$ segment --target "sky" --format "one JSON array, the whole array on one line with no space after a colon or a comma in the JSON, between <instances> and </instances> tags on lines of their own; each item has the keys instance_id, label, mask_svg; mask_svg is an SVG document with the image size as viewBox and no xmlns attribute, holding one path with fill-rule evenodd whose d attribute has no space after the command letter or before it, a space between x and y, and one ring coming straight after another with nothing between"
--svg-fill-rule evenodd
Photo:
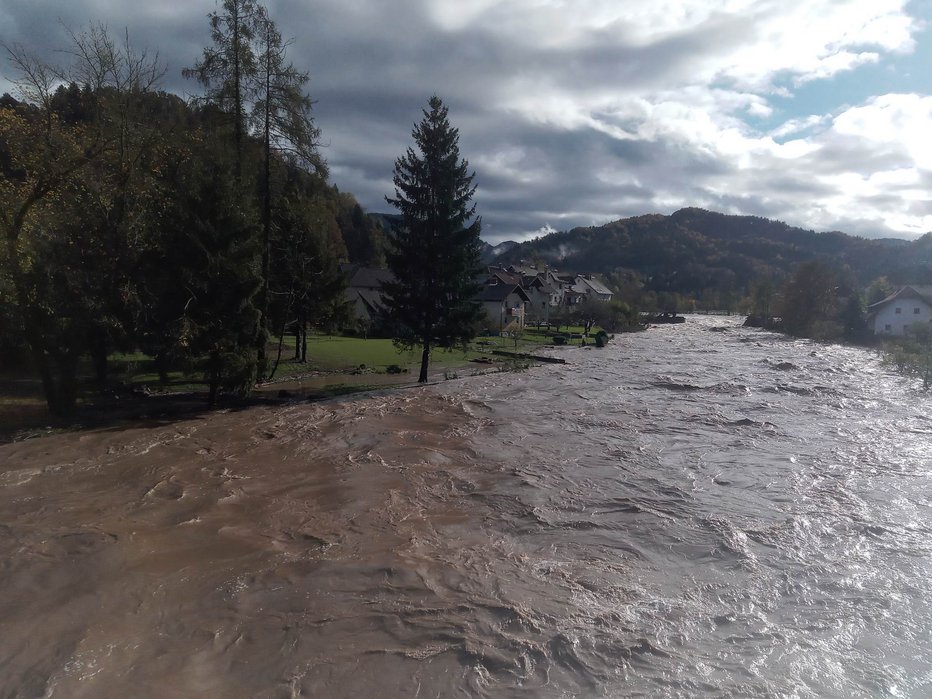
<instances>
[{"instance_id":1,"label":"sky","mask_svg":"<svg viewBox=\"0 0 932 699\"><path fill-rule=\"evenodd\" d=\"M598 225L626 217L696 206L725 213L762 216L816 231L837 230L859 236L914 238L932 229L932 1L913 0L268 0L265 4L284 37L293 37L288 59L312 76L308 86L333 182L370 212L391 212L393 162L412 144L411 131L431 95L441 96L460 135L460 150L476 174L476 202L485 241L523 240L555 230ZM134 45L158 51L167 68L161 88L183 95L197 94L198 85L181 77L209 42L208 14L219 6L212 0L0 0L0 42L21 44L50 61L64 62L68 27L78 32L102 21L117 35L127 31ZM11 91L12 67L0 64L0 92Z\"/></svg>"}]
</instances>

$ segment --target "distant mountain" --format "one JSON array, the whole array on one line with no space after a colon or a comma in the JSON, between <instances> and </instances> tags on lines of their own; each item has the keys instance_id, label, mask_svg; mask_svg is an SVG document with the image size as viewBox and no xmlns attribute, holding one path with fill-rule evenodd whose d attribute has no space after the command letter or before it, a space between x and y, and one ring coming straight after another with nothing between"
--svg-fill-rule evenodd
<instances>
[{"instance_id":1,"label":"distant mountain","mask_svg":"<svg viewBox=\"0 0 932 699\"><path fill-rule=\"evenodd\" d=\"M403 219L400 214L378 213L367 213L368 217L382 226L383 230L390 234L392 231L401 226Z\"/></svg>"},{"instance_id":2,"label":"distant mountain","mask_svg":"<svg viewBox=\"0 0 932 699\"><path fill-rule=\"evenodd\" d=\"M494 246L484 242L482 243L481 257L484 264L490 264L497 263L502 256L516 248L520 244L514 241L506 241Z\"/></svg>"},{"instance_id":3,"label":"distant mountain","mask_svg":"<svg viewBox=\"0 0 932 699\"><path fill-rule=\"evenodd\" d=\"M894 283L932 281L932 233L912 242L898 239L865 239L838 232L817 233L759 217L726 215L697 208L685 208L668 216L653 214L624 219L597 227L577 228L567 232L554 233L513 247L500 255L496 261L505 264L536 260L569 272L591 272L615 276L638 276L648 290L674 292L696 296L706 290L743 294L755 279L767 278L779 283L802 262L818 259L847 275L854 283L865 285L878 276L885 275Z\"/></svg>"}]
</instances>

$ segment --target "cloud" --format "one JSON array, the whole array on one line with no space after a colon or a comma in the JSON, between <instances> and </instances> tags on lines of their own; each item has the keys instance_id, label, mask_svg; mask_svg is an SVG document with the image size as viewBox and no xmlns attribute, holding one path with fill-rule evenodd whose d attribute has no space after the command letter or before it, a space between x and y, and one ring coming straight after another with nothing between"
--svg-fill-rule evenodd
<instances>
[{"instance_id":1,"label":"cloud","mask_svg":"<svg viewBox=\"0 0 932 699\"><path fill-rule=\"evenodd\" d=\"M846 93L835 103L812 108L793 97L800 85L833 85L835 80L910 53L926 31L904 0L726 0L720 4L702 0L458 0L354 0L310 5L303 0L269 0L269 11L286 36L294 36L289 58L311 74L310 90L334 182L372 211L386 211L393 163L410 143L410 132L430 94L440 94L461 134L461 150L477 173L477 201L489 242L538 234L541 230L599 224L622 217L694 205L778 218L810 229L850 229L855 233L910 236L931 229L927 181L932 162L929 97L923 94ZM0 40L20 42L47 54L67 41L59 20L77 29L102 18L117 32L127 27L135 43L159 49L169 65L165 88L181 93L196 91L196 85L179 77L181 68L193 64L209 37L206 16L215 3L165 0L147 5L107 0L71 0L52 10L44 3L12 2L0 9Z\"/></svg>"}]
</instances>

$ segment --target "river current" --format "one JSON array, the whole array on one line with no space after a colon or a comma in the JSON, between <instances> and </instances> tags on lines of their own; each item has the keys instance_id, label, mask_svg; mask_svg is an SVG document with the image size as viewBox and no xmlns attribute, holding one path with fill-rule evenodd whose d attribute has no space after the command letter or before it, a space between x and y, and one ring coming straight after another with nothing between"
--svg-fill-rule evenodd
<instances>
[{"instance_id":1,"label":"river current","mask_svg":"<svg viewBox=\"0 0 932 699\"><path fill-rule=\"evenodd\" d=\"M932 685L932 399L864 350L794 340L741 326L735 318L690 317L687 323L618 337L604 349L554 349L569 362L332 402L220 412L194 419L47 437L0 447L0 697L929 697Z\"/></svg>"}]
</instances>

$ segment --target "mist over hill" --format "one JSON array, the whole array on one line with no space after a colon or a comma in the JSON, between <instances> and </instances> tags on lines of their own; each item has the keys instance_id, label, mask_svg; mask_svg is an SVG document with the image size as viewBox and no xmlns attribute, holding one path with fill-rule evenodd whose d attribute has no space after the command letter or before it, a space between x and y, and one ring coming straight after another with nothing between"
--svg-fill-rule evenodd
<instances>
[{"instance_id":1,"label":"mist over hill","mask_svg":"<svg viewBox=\"0 0 932 699\"><path fill-rule=\"evenodd\" d=\"M503 250L496 258L496 263L537 263L567 271L599 273L617 284L624 279L637 278L646 290L696 296L711 292L728 295L743 295L754 281L766 279L779 284L803 262L820 260L860 287L883 275L894 283L932 282L932 233L912 242L899 239L865 239L835 231L818 233L760 217L728 215L695 208L684 208L668 216L652 214L623 219L596 227L576 228L566 232L553 233Z\"/></svg>"}]
</instances>

